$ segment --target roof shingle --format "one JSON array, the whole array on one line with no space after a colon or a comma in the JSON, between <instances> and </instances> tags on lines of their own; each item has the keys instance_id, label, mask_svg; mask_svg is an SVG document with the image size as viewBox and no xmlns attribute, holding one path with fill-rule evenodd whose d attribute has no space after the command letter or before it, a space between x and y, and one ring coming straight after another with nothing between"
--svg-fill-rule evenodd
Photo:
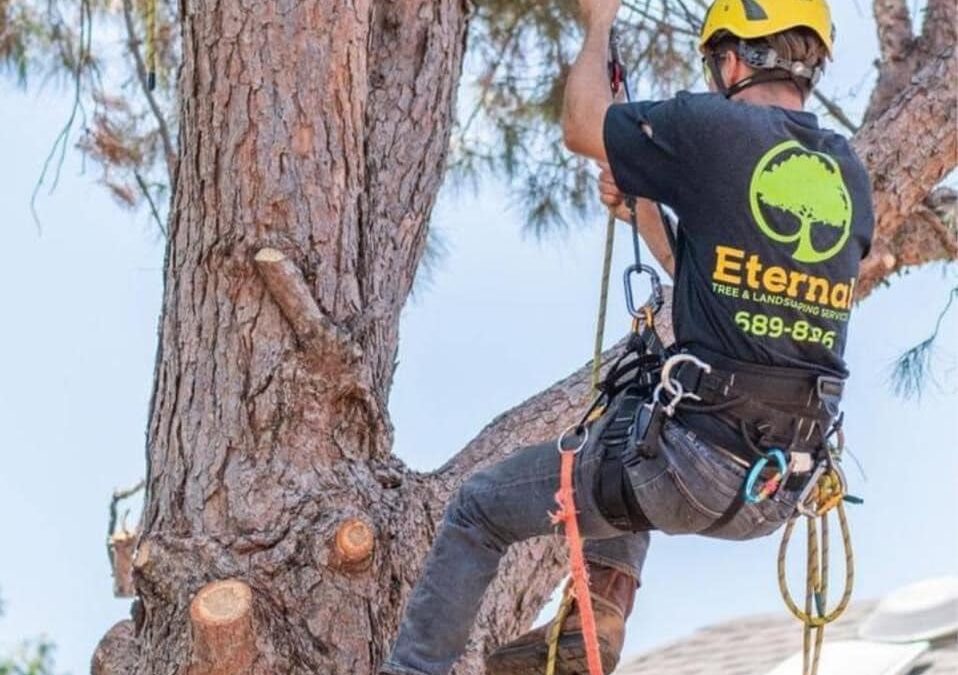
<instances>
[{"instance_id":1,"label":"roof shingle","mask_svg":"<svg viewBox=\"0 0 958 675\"><path fill-rule=\"evenodd\" d=\"M779 614L755 616L734 620L699 630L687 638L641 655L624 664L616 671L616 675L765 675L782 661L801 649L802 625L784 612ZM953 635L932 643L931 649L919 659L907 675L958 675L958 642ZM856 639L859 625L875 609L876 601L853 604L840 619L826 629L826 641Z\"/></svg>"}]
</instances>

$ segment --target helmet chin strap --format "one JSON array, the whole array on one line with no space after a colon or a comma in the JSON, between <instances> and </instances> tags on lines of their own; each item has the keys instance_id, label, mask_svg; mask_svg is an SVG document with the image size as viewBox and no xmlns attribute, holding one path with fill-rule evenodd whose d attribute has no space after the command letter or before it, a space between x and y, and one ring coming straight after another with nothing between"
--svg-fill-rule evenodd
<instances>
[{"instance_id":1,"label":"helmet chin strap","mask_svg":"<svg viewBox=\"0 0 958 675\"><path fill-rule=\"evenodd\" d=\"M726 83L724 76L721 69L722 54L713 51L707 58L707 66L718 90L729 100L743 91L757 85L774 82L790 82L796 87L804 103L807 97L807 92L799 85L797 78L802 76L781 68L778 63L773 69L762 69L749 76L730 85ZM814 85L820 76L820 72L813 71L813 75L810 79ZM749 65L757 66L746 60ZM739 55L741 55L741 46Z\"/></svg>"}]
</instances>

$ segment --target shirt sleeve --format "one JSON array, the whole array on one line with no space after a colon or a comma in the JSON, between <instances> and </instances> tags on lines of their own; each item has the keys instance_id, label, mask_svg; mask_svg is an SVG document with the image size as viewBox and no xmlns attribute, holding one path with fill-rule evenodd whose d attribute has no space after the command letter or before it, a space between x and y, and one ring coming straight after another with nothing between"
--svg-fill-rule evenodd
<instances>
[{"instance_id":1,"label":"shirt sleeve","mask_svg":"<svg viewBox=\"0 0 958 675\"><path fill-rule=\"evenodd\" d=\"M683 175L683 127L684 107L680 98L663 101L647 101L611 105L606 114L603 131L605 147L612 173L620 189L627 194L676 206L677 188Z\"/></svg>"}]
</instances>

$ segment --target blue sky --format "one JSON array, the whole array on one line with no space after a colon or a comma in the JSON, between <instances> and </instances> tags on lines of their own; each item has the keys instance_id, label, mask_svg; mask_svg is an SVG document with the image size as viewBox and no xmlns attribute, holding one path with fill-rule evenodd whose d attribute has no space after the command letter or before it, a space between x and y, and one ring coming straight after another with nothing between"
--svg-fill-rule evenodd
<instances>
[{"instance_id":1,"label":"blue sky","mask_svg":"<svg viewBox=\"0 0 958 675\"><path fill-rule=\"evenodd\" d=\"M144 435L160 300L163 245L145 215L119 210L71 152L58 190L38 203L44 231L39 236L29 213L29 196L45 155L67 112L57 92L27 95L0 87L0 208L4 254L0 267L0 543L0 590L7 612L0 620L0 652L21 638L47 634L57 642L59 670L83 674L96 641L110 625L126 616L129 603L113 599L104 543L109 495L115 487L133 484L144 472ZM460 448L493 417L586 362L590 355L604 222L599 216L564 236L541 242L521 234L522 214L499 183L488 182L474 195L445 191L434 219L449 247L429 287L423 288L404 313L399 368L391 402L398 454L416 468L434 468ZM958 571L956 412L958 408L958 311L945 320L937 351L938 382L919 403L894 398L888 379L894 357L929 334L957 274L933 267L909 275L876 292L854 315L848 357L853 374L846 403L849 443L869 474L867 483L850 467L854 488L867 502L852 513L859 568L857 598L877 597L909 581ZM773 572L777 536L744 545L655 535L626 648L632 653L680 636L701 625L744 613L781 610ZM823 88L860 111L874 53L871 20L849 3L840 3L838 60ZM609 336L627 330L622 298L615 296L610 311ZM616 269L625 267L628 245L621 228Z\"/></svg>"}]
</instances>

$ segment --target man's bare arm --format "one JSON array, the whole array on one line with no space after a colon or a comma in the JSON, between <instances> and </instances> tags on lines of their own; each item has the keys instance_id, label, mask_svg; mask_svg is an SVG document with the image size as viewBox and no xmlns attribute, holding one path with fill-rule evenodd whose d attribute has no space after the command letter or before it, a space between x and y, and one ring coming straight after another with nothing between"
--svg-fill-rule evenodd
<instances>
[{"instance_id":1,"label":"man's bare arm","mask_svg":"<svg viewBox=\"0 0 958 675\"><path fill-rule=\"evenodd\" d=\"M571 69L565 92L562 120L564 142L571 151L600 161L600 198L620 220L631 223L631 215L624 203L624 196L615 183L608 166L603 134L604 118L613 99L608 80L608 62L609 36L620 4L618 0L580 0L580 8L587 31L582 49ZM645 199L636 199L636 213L639 233L659 263L670 275L674 277L674 261L659 210L654 203Z\"/></svg>"},{"instance_id":2,"label":"man's bare arm","mask_svg":"<svg viewBox=\"0 0 958 675\"><path fill-rule=\"evenodd\" d=\"M609 84L607 67L608 61L609 37L619 2L580 2L586 30L584 44L570 71L565 91L562 121L564 142L569 150L578 154L602 161L607 161L603 137L603 126L605 115L613 100Z\"/></svg>"}]
</instances>

